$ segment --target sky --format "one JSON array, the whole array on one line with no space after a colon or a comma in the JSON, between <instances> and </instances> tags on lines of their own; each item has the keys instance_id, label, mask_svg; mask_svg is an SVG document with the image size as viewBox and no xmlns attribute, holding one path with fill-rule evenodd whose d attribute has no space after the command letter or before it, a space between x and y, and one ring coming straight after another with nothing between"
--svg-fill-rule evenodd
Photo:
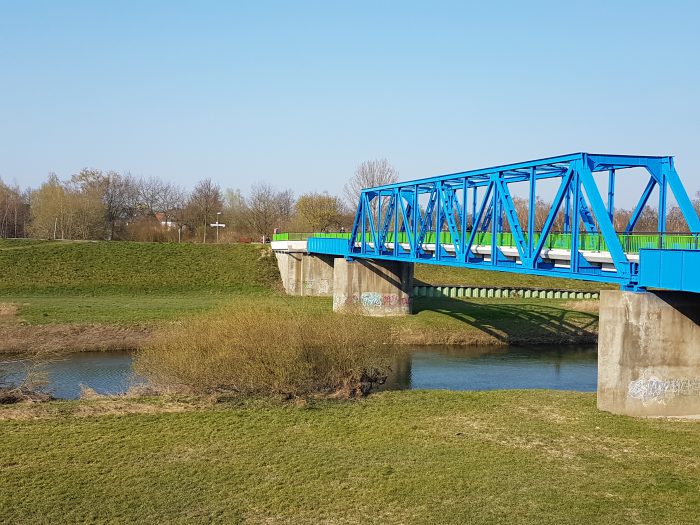
<instances>
[{"instance_id":1,"label":"sky","mask_svg":"<svg viewBox=\"0 0 700 525\"><path fill-rule=\"evenodd\" d=\"M255 181L266 181L281 189L339 193L359 162L386 157L405 180L580 151L608 153L676 156L676 166L690 193L700 189L700 2L692 1L429 1L155 1L0 1L0 179L37 188L51 171L66 179L86 166L160 178L191 188L196 181L209 176L223 188L240 188L245 194ZM630 206L646 183L633 176L618 192L618 203Z\"/></svg>"}]
</instances>

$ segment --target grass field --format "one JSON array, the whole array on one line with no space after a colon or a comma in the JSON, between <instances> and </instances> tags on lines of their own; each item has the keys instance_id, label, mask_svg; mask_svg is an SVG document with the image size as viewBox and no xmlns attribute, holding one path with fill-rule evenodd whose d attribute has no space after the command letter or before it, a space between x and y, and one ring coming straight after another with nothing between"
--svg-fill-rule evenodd
<instances>
[{"instance_id":1,"label":"grass field","mask_svg":"<svg viewBox=\"0 0 700 525\"><path fill-rule=\"evenodd\" d=\"M58 346L79 349L115 349L123 332L104 333L105 344L86 343L87 334L81 339L75 339L75 325L131 327L148 330L193 315L205 314L232 307L264 311L271 308L286 309L298 315L326 315L330 324L331 298L289 297L280 292L280 279L274 257L261 245L211 245L108 242L75 242L7 240L0 243L0 306L0 342L0 351L15 351L19 348L55 340ZM420 298L415 301L415 315L409 318L380 320L396 342L418 344L518 344L582 342L594 342L597 329L596 308L561 301L497 299L464 300ZM526 287L532 278L511 274L471 271L419 265L415 271L418 279L436 284L451 282ZM554 285L544 280L540 287L578 288L580 283L571 281ZM141 331L136 339L129 339L128 348L137 347L143 339Z\"/></svg>"},{"instance_id":2,"label":"grass field","mask_svg":"<svg viewBox=\"0 0 700 525\"><path fill-rule=\"evenodd\" d=\"M355 402L319 402L302 405L261 401L231 402L205 406L165 399L63 402L39 405L0 407L0 470L0 523L154 523L343 524L588 523L617 524L636 523L673 524L696 523L700 499L700 422L625 419L596 411L593 394L535 391L449 392L409 391L377 394Z\"/></svg>"},{"instance_id":3,"label":"grass field","mask_svg":"<svg viewBox=\"0 0 700 525\"><path fill-rule=\"evenodd\" d=\"M69 323L148 324L213 310L235 298L270 297L279 286L279 276L274 257L260 245L208 245L116 242L77 242L12 240L0 242L0 301L17 305L19 319L29 324Z\"/></svg>"},{"instance_id":4,"label":"grass field","mask_svg":"<svg viewBox=\"0 0 700 525\"><path fill-rule=\"evenodd\" d=\"M494 271L478 270L445 266L422 264L415 264L415 280L434 285L461 285L505 287L542 288L569 290L596 291L603 289L618 288L614 285L603 283L551 277L543 277L531 275Z\"/></svg>"},{"instance_id":5,"label":"grass field","mask_svg":"<svg viewBox=\"0 0 700 525\"><path fill-rule=\"evenodd\" d=\"M0 295L8 296L47 295L72 295L89 296L131 294L180 294L194 291L201 292L269 293L279 278L273 257L261 257L270 253L259 245L232 244L208 245L159 243L107 242L80 242L5 240L0 242Z\"/></svg>"}]
</instances>

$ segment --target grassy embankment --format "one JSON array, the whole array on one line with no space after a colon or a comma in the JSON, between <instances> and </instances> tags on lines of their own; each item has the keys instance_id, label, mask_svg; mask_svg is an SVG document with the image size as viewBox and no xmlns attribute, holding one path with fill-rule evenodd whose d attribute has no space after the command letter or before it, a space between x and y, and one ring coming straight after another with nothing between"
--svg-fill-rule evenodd
<instances>
[{"instance_id":1,"label":"grassy embankment","mask_svg":"<svg viewBox=\"0 0 700 525\"><path fill-rule=\"evenodd\" d=\"M316 316L328 321L331 305L330 298L298 298L281 295L275 261L261 245L208 245L105 242L0 241L0 351L18 350L30 344L41 347L68 346L77 349L135 348L141 346L155 327L187 317L228 307L254 309L291 309L301 315ZM597 319L594 306L568 302L506 299L475 300L434 299L416 299L415 314L409 318L377 320L401 343L423 344L430 343L482 344L591 341L595 339ZM557 279L541 279L504 273L475 271L418 265L415 279L432 284L481 284L511 286L530 286L590 289L591 284ZM261 328L272 329L260 318Z\"/></svg>"},{"instance_id":2,"label":"grassy embankment","mask_svg":"<svg viewBox=\"0 0 700 525\"><path fill-rule=\"evenodd\" d=\"M132 400L97 400L0 407L0 470L0 523L295 523L460 524L469 523L639 523L672 524L696 523L700 501L700 422L637 420L597 412L593 394L536 391L486 392L410 392L380 393L360 401L322 402L300 405L253 400L212 405L164 398Z\"/></svg>"}]
</instances>

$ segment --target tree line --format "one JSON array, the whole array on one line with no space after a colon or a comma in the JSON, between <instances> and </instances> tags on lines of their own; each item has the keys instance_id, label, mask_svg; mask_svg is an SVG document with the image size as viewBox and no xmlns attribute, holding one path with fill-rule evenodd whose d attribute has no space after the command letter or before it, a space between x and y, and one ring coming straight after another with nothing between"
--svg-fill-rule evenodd
<instances>
[{"instance_id":1,"label":"tree line","mask_svg":"<svg viewBox=\"0 0 700 525\"><path fill-rule=\"evenodd\" d=\"M33 189L7 185L0 178L0 238L27 237L46 239L85 240L182 241L211 242L217 228L214 224L225 224L218 236L221 241L245 241L269 239L275 230L309 232L337 231L351 227L360 188L398 181L398 172L384 159L362 162L345 186L344 198L324 192L307 192L296 197L291 189L279 189L265 182L254 183L246 196L238 189L223 189L209 178L198 181L191 190L156 177L137 177L127 173L86 168L63 181L53 172L40 187Z\"/></svg>"},{"instance_id":2,"label":"tree line","mask_svg":"<svg viewBox=\"0 0 700 525\"><path fill-rule=\"evenodd\" d=\"M95 240L172 241L210 242L216 236L214 224L226 224L226 228L219 230L218 239L228 242L268 240L275 231L317 232L347 230L351 229L360 191L364 188L398 182L398 173L385 158L363 162L345 184L343 197L323 192L308 192L296 197L291 189L278 189L265 182L254 183L246 196L238 189L223 189L209 178L201 180L190 190L155 177L136 177L130 174L86 168L63 181L53 172L39 188L31 189L5 184L0 178L0 237L28 237L50 239ZM658 228L658 209L648 205L641 214L635 228L635 232L655 232ZM667 230L673 232L686 232L687 226L678 207L671 207L667 214ZM535 210L535 230L541 230L552 204L538 198ZM527 199L514 197L514 205L521 224L526 227L529 213ZM614 227L623 232L633 212L627 209L617 209L614 216ZM553 231L561 231L564 226L563 210L556 216ZM700 191L693 201L696 212L700 213ZM509 231L508 222L503 220L504 231Z\"/></svg>"}]
</instances>

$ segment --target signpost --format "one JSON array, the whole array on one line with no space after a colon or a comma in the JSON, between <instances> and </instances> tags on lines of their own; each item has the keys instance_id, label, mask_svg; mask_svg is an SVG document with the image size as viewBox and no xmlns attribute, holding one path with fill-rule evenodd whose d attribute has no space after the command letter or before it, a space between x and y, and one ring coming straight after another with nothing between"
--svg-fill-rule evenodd
<instances>
[{"instance_id":1,"label":"signpost","mask_svg":"<svg viewBox=\"0 0 700 525\"><path fill-rule=\"evenodd\" d=\"M216 241L218 244L219 238L219 228L224 228L227 226L223 223L219 223L219 216L222 212L217 212L217 219L216 223L210 223L210 226L216 228Z\"/></svg>"}]
</instances>

